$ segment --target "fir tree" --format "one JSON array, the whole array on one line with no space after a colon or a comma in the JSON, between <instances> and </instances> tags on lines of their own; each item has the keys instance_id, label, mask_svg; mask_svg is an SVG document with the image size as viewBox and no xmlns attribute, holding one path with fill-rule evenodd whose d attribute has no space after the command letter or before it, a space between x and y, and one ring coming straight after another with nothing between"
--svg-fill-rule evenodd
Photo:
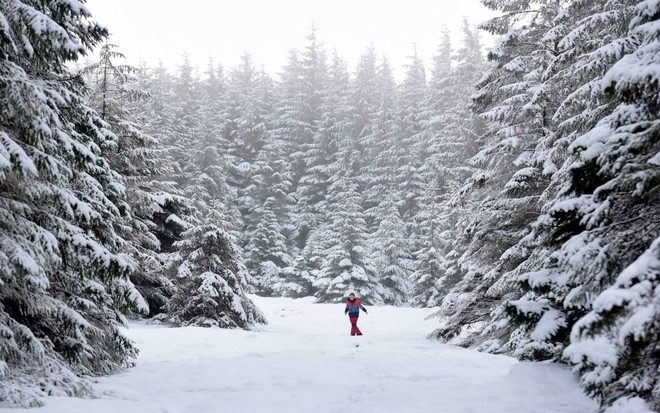
<instances>
[{"instance_id":1,"label":"fir tree","mask_svg":"<svg viewBox=\"0 0 660 413\"><path fill-rule=\"evenodd\" d=\"M153 221L153 214L161 209L157 199L161 198L152 178L165 174L165 168L160 158L161 150L157 149L158 141L153 137L144 133L137 107L141 101L149 98L148 93L138 87L138 68L132 66L117 64L116 60L124 58L115 45L106 43L100 48L99 61L87 66L82 71L91 89L89 93L90 103L106 124L106 128L115 136L116 145L104 148L104 154L113 170L121 174L126 186L125 190L127 202L132 213L132 218L122 231L122 235L128 241L123 248L133 258L135 269L130 278L148 302L151 316L158 313L166 302L167 298L163 293L168 281L162 274L162 267L157 255L160 249L160 243L152 230L157 226Z\"/></svg>"},{"instance_id":2,"label":"fir tree","mask_svg":"<svg viewBox=\"0 0 660 413\"><path fill-rule=\"evenodd\" d=\"M528 226L540 211L539 196L547 185L548 175L555 171L550 167L546 171L534 155L536 146L547 138L552 108L540 86L546 75L553 43L545 44L542 39L550 26L555 8L551 4L538 13L530 11L531 21L523 29L502 27L499 23L501 18L494 19L485 25L497 33L506 34L500 44L488 56L496 64L478 84L479 90L474 97L474 106L489 123L489 127L481 139L482 148L470 161L475 168L467 183L454 194L451 204L466 206L457 240L448 254L447 272L442 283L453 288L443 301L441 313L449 316L449 322L435 332L441 337L451 338L460 333L464 326L478 322L484 329L490 321L491 313L504 297L511 298L510 275L526 257L527 250L516 245L528 233ZM478 328L461 340L461 344L474 345L486 341L482 348L495 351L511 331L510 324L496 334L486 335ZM465 48L474 47L478 43L465 23ZM463 63L476 72L475 65L479 58L476 53L466 53L476 60Z\"/></svg>"},{"instance_id":3,"label":"fir tree","mask_svg":"<svg viewBox=\"0 0 660 413\"><path fill-rule=\"evenodd\" d=\"M363 212L361 206L361 199L355 179L345 175L331 187L333 204L330 214L331 220L322 236L328 247L325 251L325 256L314 285L319 291L315 294L322 302L331 302L345 297L352 290L362 298L365 303L383 303L383 288L378 285L374 266L366 244L367 238L367 230Z\"/></svg>"},{"instance_id":4,"label":"fir tree","mask_svg":"<svg viewBox=\"0 0 660 413\"><path fill-rule=\"evenodd\" d=\"M410 288L409 278L410 274L411 258L405 224L400 215L399 209L395 203L393 194L389 194L379 207L382 212L378 214L380 221L377 231L369 237L373 242L372 260L378 277L378 281L383 290L383 300L385 304L400 306L408 302L408 295Z\"/></svg>"},{"instance_id":5,"label":"fir tree","mask_svg":"<svg viewBox=\"0 0 660 413\"><path fill-rule=\"evenodd\" d=\"M254 223L254 227L246 234L249 240L244 250L247 258L246 265L255 280L258 292L266 295L281 294L285 288L296 288L292 286L285 287L284 277L286 269L293 264L287 244L287 232L284 226L290 222L290 214L292 201L288 194L290 183L288 175L287 164L282 160L269 161L258 162L259 173L255 176L254 183L251 189L258 193L255 197L257 204L250 212L250 220Z\"/></svg>"},{"instance_id":6,"label":"fir tree","mask_svg":"<svg viewBox=\"0 0 660 413\"><path fill-rule=\"evenodd\" d=\"M180 261L176 268L176 281L177 291L170 302L168 319L180 325L192 325L208 327L233 328L248 328L259 322L264 322L264 317L244 293L249 277L229 236L220 226L225 218L216 212L217 208L208 212L200 222L192 224L182 235L183 239L175 244L179 251Z\"/></svg>"},{"instance_id":7,"label":"fir tree","mask_svg":"<svg viewBox=\"0 0 660 413\"><path fill-rule=\"evenodd\" d=\"M114 136L103 129L104 122L84 101L85 86L81 78L70 72L66 64L78 59L107 36L106 30L90 20L89 11L77 2L44 1L37 3L13 0L0 3L0 91L0 332L0 376L3 384L0 390L0 400L23 405L39 405L38 396L83 394L89 388L81 376L92 376L116 372L131 364L137 350L118 328L123 325L122 312L137 306L146 311L146 305L129 280L131 265L118 251L124 243L115 230L128 218L122 182L101 153L101 148L117 143Z\"/></svg>"}]
</instances>

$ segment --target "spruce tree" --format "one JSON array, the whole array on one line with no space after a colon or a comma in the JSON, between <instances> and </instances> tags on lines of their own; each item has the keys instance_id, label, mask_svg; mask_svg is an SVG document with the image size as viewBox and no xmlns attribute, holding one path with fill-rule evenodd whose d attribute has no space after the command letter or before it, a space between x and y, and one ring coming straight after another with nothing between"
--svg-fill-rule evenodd
<instances>
[{"instance_id":1,"label":"spruce tree","mask_svg":"<svg viewBox=\"0 0 660 413\"><path fill-rule=\"evenodd\" d=\"M521 299L510 303L521 326L521 349L539 349L558 359L564 357L577 364L584 390L600 399L602 411L615 404L623 410L633 397L646 400L651 410L659 408L658 376L646 368L657 361L657 310L647 305L657 284L658 189L658 98L660 90L658 76L651 67L659 59L657 21L660 11L657 4L631 1L613 4L577 3L568 8L562 21L569 29L560 42L567 65L564 73L569 74L575 91L562 102L555 115L561 122L557 132L563 139L555 147L568 150L565 162L555 175L548 196L553 196L534 226L533 240L546 246L545 250L535 251L534 260L517 281L529 290ZM603 358L592 349L597 342L613 357ZM520 311L525 306L535 311Z\"/></svg>"},{"instance_id":2,"label":"spruce tree","mask_svg":"<svg viewBox=\"0 0 660 413\"><path fill-rule=\"evenodd\" d=\"M293 203L291 198L288 194L290 186L287 164L281 160L265 160L257 162L258 173L254 178L254 183L250 188L255 194L256 205L250 210L250 221L255 226L250 228L246 235L249 239L244 249L246 258L246 266L255 280L257 292L266 295L282 294L289 289L298 290L293 285L289 285L284 279L285 273L293 263L287 243L287 231L285 226L290 224L290 213Z\"/></svg>"},{"instance_id":3,"label":"spruce tree","mask_svg":"<svg viewBox=\"0 0 660 413\"><path fill-rule=\"evenodd\" d=\"M120 64L116 61L125 57L118 51L116 45L106 43L99 49L99 61L84 67L82 73L90 86L89 97L91 105L106 124L105 128L115 136L117 144L103 148L103 152L113 170L121 174L126 186L125 190L127 202L132 213L132 218L122 230L121 235L129 241L123 246L123 250L130 254L136 269L131 275L131 279L148 303L151 315L160 312L167 299L163 293L168 281L162 274L162 265L156 254L160 251L160 243L153 231L157 225L153 222L153 214L161 209L159 202L161 196L153 178L162 175L166 172L161 157L163 152L157 147L158 140L144 132L139 107L145 99L149 99L149 94L138 86L139 69L129 65Z\"/></svg>"},{"instance_id":4,"label":"spruce tree","mask_svg":"<svg viewBox=\"0 0 660 413\"><path fill-rule=\"evenodd\" d=\"M422 107L427 87L425 69L422 61L418 55L415 47L406 70L405 78L399 89L398 137L396 144L402 148L397 151L395 184L397 185L401 202L401 215L407 226L407 233L411 242L415 243L418 236L417 231L418 226L415 220L419 211L419 200L425 186L421 172L422 160L426 157L425 152L426 144L421 140L422 134L423 117L424 112ZM414 251L415 246L411 246Z\"/></svg>"},{"instance_id":5,"label":"spruce tree","mask_svg":"<svg viewBox=\"0 0 660 413\"><path fill-rule=\"evenodd\" d=\"M472 175L450 200L451 204L463 206L464 215L457 221L462 229L448 256L447 271L442 283L452 288L443 302L440 313L449 316L449 322L435 332L440 337L453 338L469 325L476 324L481 326L463 337L459 343L466 345L484 344L482 348L494 351L508 339L512 325L505 325L497 334L483 335L483 328L490 328L491 314L504 297L511 298L511 273L526 258L528 251L517 244L528 232L528 225L537 217L541 207L539 197L547 185L548 177L554 170L543 165L535 156L535 147L548 138L553 103L541 91L541 85L547 75L553 41L544 41L544 36L552 23L554 6L540 7L541 13L530 11L530 20L524 28L501 26L501 20L509 16L495 18L484 25L496 33L506 34L500 44L488 56L495 64L479 83L473 106L489 124L481 139L482 149L469 161L474 167ZM465 23L465 48L478 43ZM477 53L466 53L476 57L474 62L464 62L476 72Z\"/></svg>"},{"instance_id":6,"label":"spruce tree","mask_svg":"<svg viewBox=\"0 0 660 413\"><path fill-rule=\"evenodd\" d=\"M330 221L322 235L323 239L328 246L324 252L324 258L314 285L318 290L316 296L323 302L332 302L347 296L349 292L353 291L366 303L378 304L383 302L383 289L379 284L367 244L367 229L356 179L351 177L347 168L342 176L331 188L331 197L332 205L329 209L329 214Z\"/></svg>"},{"instance_id":7,"label":"spruce tree","mask_svg":"<svg viewBox=\"0 0 660 413\"><path fill-rule=\"evenodd\" d=\"M615 282L615 276L649 247L657 231L654 220L657 215L653 193L653 166L648 166L650 160L657 153L652 132L645 128L658 119L653 113L654 100L627 90L653 90L654 85L636 77L636 72L624 75L621 69L610 72L614 67L622 67L640 45L642 37L628 29L635 8L633 2L606 5L577 3L567 8L558 21L565 27L558 43L561 52L557 59L562 69L552 80L555 87L564 91L569 84L574 92L564 96L553 117L559 122L551 149L563 161L542 197L548 199L541 214L535 221L527 241L534 249L514 280L520 290L520 298L508 302L505 311L518 327L510 344L521 358L561 360L563 350L570 342L570 332L574 324L589 312L594 298ZM623 84L619 93L608 73L637 81ZM626 129L628 124L645 125L636 131ZM621 56L619 47L622 43L626 46ZM631 213L640 218L631 220ZM616 142L607 139L614 135ZM631 170L624 165L635 165Z\"/></svg>"},{"instance_id":8,"label":"spruce tree","mask_svg":"<svg viewBox=\"0 0 660 413\"><path fill-rule=\"evenodd\" d=\"M12 404L39 405L38 396L84 394L89 388L81 377L113 373L131 365L137 351L120 330L124 320L122 313L136 307L146 310L146 305L128 278L133 269L126 257L118 252L125 242L116 232L129 218L121 180L102 155L102 148L117 144L114 136L103 129L104 121L87 104L84 97L86 87L81 77L71 72L66 65L79 59L107 36L107 30L90 20L89 10L75 2L44 1L36 3L12 0L0 3L0 150L0 328L0 341L0 399Z\"/></svg>"},{"instance_id":9,"label":"spruce tree","mask_svg":"<svg viewBox=\"0 0 660 413\"><path fill-rule=\"evenodd\" d=\"M390 305L400 306L409 302L408 297L410 287L410 278L411 256L409 249L409 240L406 233L406 227L395 202L393 190L379 206L380 213L378 215L380 220L377 231L368 237L373 243L372 259L377 275L379 284L383 290L383 303Z\"/></svg>"},{"instance_id":10,"label":"spruce tree","mask_svg":"<svg viewBox=\"0 0 660 413\"><path fill-rule=\"evenodd\" d=\"M179 251L180 262L177 263L175 276L177 289L169 304L168 320L180 325L191 325L207 327L234 328L251 328L255 323L264 322L263 316L253 303L245 295L244 290L247 286L249 276L228 234L221 227L225 217L217 212L218 208L214 207L206 213L204 217L191 225L182 235L182 240L175 243Z\"/></svg>"}]
</instances>

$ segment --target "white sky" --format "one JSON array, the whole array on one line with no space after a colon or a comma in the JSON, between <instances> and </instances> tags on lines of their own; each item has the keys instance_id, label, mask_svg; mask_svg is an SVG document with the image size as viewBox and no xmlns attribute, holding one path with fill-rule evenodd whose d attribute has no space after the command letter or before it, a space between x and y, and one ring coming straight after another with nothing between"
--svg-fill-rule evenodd
<instances>
[{"instance_id":1,"label":"white sky","mask_svg":"<svg viewBox=\"0 0 660 413\"><path fill-rule=\"evenodd\" d=\"M223 0L88 0L87 5L95 20L109 28L111 35L110 42L118 45L131 64L141 59L153 66L160 60L173 70L181 62L182 54L187 52L193 65L205 69L210 57L230 69L237 64L242 53L249 51L256 65L264 64L269 73L278 73L285 62L289 50L293 48L303 49L312 21L316 25L318 38L329 52L335 47L353 68L360 54L372 41L379 53L385 53L394 66L397 78L401 78L407 58L413 51L413 42L417 44L418 52L426 61L427 70L431 68L430 60L435 53L443 27L446 23L452 33L452 39L457 47L461 37L460 29L462 17L466 16L471 24L478 24L494 14L477 0L413 0L401 1L379 0ZM483 43L490 47L494 41L485 32L481 32Z\"/></svg>"}]
</instances>

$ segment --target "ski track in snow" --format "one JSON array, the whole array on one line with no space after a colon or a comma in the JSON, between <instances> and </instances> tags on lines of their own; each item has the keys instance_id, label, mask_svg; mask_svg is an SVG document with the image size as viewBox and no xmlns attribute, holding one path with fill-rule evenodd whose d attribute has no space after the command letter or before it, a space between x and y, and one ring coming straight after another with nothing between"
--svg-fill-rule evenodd
<instances>
[{"instance_id":1,"label":"ski track in snow","mask_svg":"<svg viewBox=\"0 0 660 413\"><path fill-rule=\"evenodd\" d=\"M365 335L361 337L349 337L350 323L343 314L344 304L314 304L312 299L252 298L267 317L270 323L254 331L195 328L168 328L134 323L127 332L141 350L137 366L120 374L97 379L97 387L107 395L102 399L48 398L45 406L34 410L39 412L78 413L113 413L288 412L344 412L348 410L362 413L403 412L482 413L588 413L596 411L596 403L583 396L577 383L566 367L550 364L521 363L509 357L492 355L441 344L424 337L437 326L437 319L424 320L433 310L368 306L369 314L360 316L359 325ZM25 412L24 408L7 411Z\"/></svg>"}]
</instances>

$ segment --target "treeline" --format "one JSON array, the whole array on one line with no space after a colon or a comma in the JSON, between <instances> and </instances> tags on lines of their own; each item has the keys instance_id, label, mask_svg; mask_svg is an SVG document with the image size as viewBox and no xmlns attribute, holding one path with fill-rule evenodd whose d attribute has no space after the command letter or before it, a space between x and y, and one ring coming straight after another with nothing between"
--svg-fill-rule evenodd
<instances>
[{"instance_id":1,"label":"treeline","mask_svg":"<svg viewBox=\"0 0 660 413\"><path fill-rule=\"evenodd\" d=\"M462 164L476 152L475 141L484 125L468 108L474 83L482 76L485 66L476 33L465 22L463 47L453 51L446 31L428 82L422 61L413 48L401 85L396 83L388 59L376 55L373 47L366 48L353 74L335 50L329 57L312 29L304 51L292 51L277 80L253 64L250 55L243 55L241 65L226 72L212 63L200 73L184 58L174 75L162 67L138 69L129 83L119 75L109 77L105 74L129 69L113 61L113 45L102 46L101 62L85 70L96 99L117 100L119 95L143 94L145 98L124 104L116 124L129 117L140 124L133 129L158 141L147 159L159 165L167 165L168 170L157 172L155 167L141 166L149 183L135 185L167 200L182 197L217 214L217 224L227 231L240 250L256 291L264 295L304 296L315 295L322 301L337 301L353 289L368 303L402 305L412 300L423 305L439 302L441 288L432 287L441 276L440 243L452 226L440 220L442 201L468 177L470 169ZM142 207L146 228L156 228L155 235L160 238L160 249L153 249L151 254L178 253L177 243L186 236L174 227L173 215L163 215L164 221L155 223L152 211ZM153 276L133 280L154 311L168 301L160 294L164 287ZM113 102L97 101L96 110L108 111ZM178 221L187 221L185 211L172 210ZM138 140L141 160L147 138ZM134 210L146 205L136 194ZM127 159L122 164L136 166L139 161Z\"/></svg>"}]
</instances>

